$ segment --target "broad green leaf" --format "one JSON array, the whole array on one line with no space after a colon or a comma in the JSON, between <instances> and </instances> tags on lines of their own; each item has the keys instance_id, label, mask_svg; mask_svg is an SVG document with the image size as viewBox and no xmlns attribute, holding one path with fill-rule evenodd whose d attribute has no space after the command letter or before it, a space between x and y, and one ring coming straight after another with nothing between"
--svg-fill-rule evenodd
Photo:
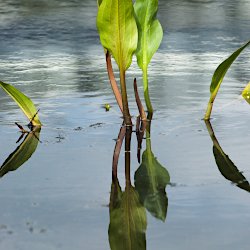
<instances>
[{"instance_id":1,"label":"broad green leaf","mask_svg":"<svg viewBox=\"0 0 250 250\"><path fill-rule=\"evenodd\" d=\"M250 104L250 81L242 92L242 95L245 100Z\"/></svg>"},{"instance_id":2,"label":"broad green leaf","mask_svg":"<svg viewBox=\"0 0 250 250\"><path fill-rule=\"evenodd\" d=\"M38 116L37 111L32 101L25 95L17 89L11 85L0 81L0 85L7 94L11 96L13 100L17 103L24 113L32 123L35 126L41 126L41 123ZM32 119L33 117L33 121Z\"/></svg>"},{"instance_id":3,"label":"broad green leaf","mask_svg":"<svg viewBox=\"0 0 250 250\"><path fill-rule=\"evenodd\" d=\"M212 95L214 91L219 88L224 77L227 71L231 65L239 55L250 43L250 41L248 41L248 42L238 49L229 57L218 66L214 73L210 87L210 92Z\"/></svg>"},{"instance_id":4,"label":"broad green leaf","mask_svg":"<svg viewBox=\"0 0 250 250\"><path fill-rule=\"evenodd\" d=\"M134 13L133 5L132 0L102 0L98 10L97 19L97 26L99 33L101 42L104 48L108 50L111 53L119 67L120 70L124 71L129 68L132 61L132 57L137 47L138 34L137 29Z\"/></svg>"},{"instance_id":5,"label":"broad green leaf","mask_svg":"<svg viewBox=\"0 0 250 250\"><path fill-rule=\"evenodd\" d=\"M143 70L147 68L153 56L158 49L162 40L163 36L163 32L162 27L160 23L156 18L157 13L158 9L158 0L136 0L134 7L136 16L136 20L138 29L138 45L136 53L137 58L137 62L139 66Z\"/></svg>"},{"instance_id":6,"label":"broad green leaf","mask_svg":"<svg viewBox=\"0 0 250 250\"><path fill-rule=\"evenodd\" d=\"M109 235L109 241L111 250L146 250L146 235L145 235L147 224L146 213L145 208L141 205L137 191L130 185L126 187L124 192L121 191L119 184L112 184L110 202L110 221L108 233Z\"/></svg>"},{"instance_id":7,"label":"broad green leaf","mask_svg":"<svg viewBox=\"0 0 250 250\"><path fill-rule=\"evenodd\" d=\"M220 147L214 145L213 148L213 152L215 159L217 165L219 170L224 177L232 182L238 186L238 187L250 192L250 187L249 183L244 176L238 169L230 159L223 151Z\"/></svg>"},{"instance_id":8,"label":"broad green leaf","mask_svg":"<svg viewBox=\"0 0 250 250\"><path fill-rule=\"evenodd\" d=\"M147 210L155 217L165 222L167 211L168 203L168 199L165 190L166 186L170 181L170 177L168 171L159 163L149 147L143 152L142 158L142 162L140 166L135 173L135 187L139 194L141 201Z\"/></svg>"},{"instance_id":9,"label":"broad green leaf","mask_svg":"<svg viewBox=\"0 0 250 250\"><path fill-rule=\"evenodd\" d=\"M37 147L39 141L39 137L41 128L40 127L36 127L33 131L28 133L22 143L18 146L14 152L10 154L8 158L5 161L0 168L0 177L2 177L7 173L10 171L13 171L17 169L27 161L32 155L35 151Z\"/></svg>"}]
</instances>

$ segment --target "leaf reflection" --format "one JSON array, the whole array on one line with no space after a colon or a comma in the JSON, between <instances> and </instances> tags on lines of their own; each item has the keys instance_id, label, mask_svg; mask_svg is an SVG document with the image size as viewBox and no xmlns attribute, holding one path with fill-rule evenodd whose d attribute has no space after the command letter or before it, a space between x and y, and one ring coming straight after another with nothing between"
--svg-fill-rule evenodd
<instances>
[{"instance_id":1,"label":"leaf reflection","mask_svg":"<svg viewBox=\"0 0 250 250\"><path fill-rule=\"evenodd\" d=\"M215 159L217 165L219 170L224 177L229 180L233 183L240 188L250 192L250 187L249 183L246 179L245 177L238 169L230 159L225 153L221 147L215 135L211 124L209 121L205 121L207 128L208 131L213 143L213 152Z\"/></svg>"},{"instance_id":2,"label":"leaf reflection","mask_svg":"<svg viewBox=\"0 0 250 250\"><path fill-rule=\"evenodd\" d=\"M16 148L14 152L12 152L4 162L0 168L0 177L2 177L7 173L10 171L14 171L17 169L27 161L32 155L35 151L37 147L39 140L40 133L41 129L40 127L35 127L33 130L28 133L20 145Z\"/></svg>"},{"instance_id":3,"label":"leaf reflection","mask_svg":"<svg viewBox=\"0 0 250 250\"><path fill-rule=\"evenodd\" d=\"M146 234L147 224L146 209L155 217L164 221L167 213L168 201L165 189L170 180L168 172L156 159L151 149L150 130L151 123L149 121L146 126L146 149L142 156L142 162L135 174L135 187L132 187L130 173L131 142L132 128L130 127L122 126L120 130L114 151L113 157L112 174L112 181L109 208L110 218L109 231L108 229L110 248L113 250L146 250ZM123 192L119 182L117 174L118 162L120 153L124 139L125 139L125 187ZM140 129L140 134L137 133L137 138L142 139L144 131ZM142 125L137 128L143 127L143 123Z\"/></svg>"},{"instance_id":4,"label":"leaf reflection","mask_svg":"<svg viewBox=\"0 0 250 250\"><path fill-rule=\"evenodd\" d=\"M153 216L165 222L166 217L168 204L168 200L165 189L167 184L170 182L170 177L168 172L158 161L154 155L151 149L151 141L150 134L151 122L149 121L147 126L146 133L146 149L143 153L142 158L142 162L135 174L135 187L139 194L141 202L150 213Z\"/></svg>"},{"instance_id":5,"label":"leaf reflection","mask_svg":"<svg viewBox=\"0 0 250 250\"><path fill-rule=\"evenodd\" d=\"M108 233L109 233L109 238L110 248L113 250L146 250L146 236L145 234L147 226L146 211L142 204L140 203L139 194L131 184L130 175L130 154L131 132L132 132L131 128L122 127L120 131L114 152L113 162L112 181L109 209L110 215L110 221ZM124 192L121 189L117 176L117 169L118 159L122 143L125 135L125 170L126 184Z\"/></svg>"}]
</instances>

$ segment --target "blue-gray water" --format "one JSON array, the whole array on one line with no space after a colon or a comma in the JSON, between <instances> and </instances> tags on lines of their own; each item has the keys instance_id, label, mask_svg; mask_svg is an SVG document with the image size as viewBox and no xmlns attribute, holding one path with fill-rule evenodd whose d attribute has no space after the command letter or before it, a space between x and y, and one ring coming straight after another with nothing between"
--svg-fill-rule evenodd
<instances>
[{"instance_id":1,"label":"blue-gray water","mask_svg":"<svg viewBox=\"0 0 250 250\"><path fill-rule=\"evenodd\" d=\"M6 174L0 181L0 249L17 250L32 249L36 250L73 249L100 250L109 249L108 233L109 219L108 205L110 193L112 156L116 138L122 121L108 82L105 60L96 29L95 21L97 9L95 1L1 0L0 7L0 80L13 84L31 98L40 109L39 115L43 125L37 150L29 160L17 170ZM249 249L250 193L233 185L221 175L214 160L211 140L202 118L204 114L209 96L209 87L212 75L217 65L250 38L250 0L228 1L161 1L159 3L159 17L164 30L164 39L149 68L150 93L155 112L152 124L152 150L159 161L169 172L172 185L167 185L168 209L166 222L160 222L147 213L148 224L146 234L148 250L182 249L193 250ZM250 79L249 48L238 59L226 75L214 107L212 125L220 146L249 181L250 173L248 158L250 133L249 128L250 106L240 97L240 93ZM17 146L15 142L20 134L14 123L24 124L28 122L16 105L4 92L0 90L0 159L2 163ZM131 80L136 77L141 85L141 72L134 61L127 75L127 82L131 113L135 117L138 112L136 108ZM132 148L131 177L137 168L135 136L133 135ZM122 152L119 163L119 176L123 187L124 181L124 157ZM101 106L106 103L111 103L111 110L107 113ZM142 97L142 88L140 84L139 90Z\"/></svg>"}]
</instances>

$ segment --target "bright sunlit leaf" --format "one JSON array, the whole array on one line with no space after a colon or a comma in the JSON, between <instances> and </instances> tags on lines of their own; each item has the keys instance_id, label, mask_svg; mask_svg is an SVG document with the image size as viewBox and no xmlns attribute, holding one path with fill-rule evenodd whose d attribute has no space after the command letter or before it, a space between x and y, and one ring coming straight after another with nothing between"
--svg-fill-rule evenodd
<instances>
[{"instance_id":1,"label":"bright sunlit leaf","mask_svg":"<svg viewBox=\"0 0 250 250\"><path fill-rule=\"evenodd\" d=\"M28 117L29 121L32 121L32 125L35 126L41 126L41 121L40 123L39 117L37 113L37 110L30 98L29 98L20 91L11 85L0 81L0 85L7 94L12 97L12 98L19 106L27 117Z\"/></svg>"},{"instance_id":2,"label":"bright sunlit leaf","mask_svg":"<svg viewBox=\"0 0 250 250\"><path fill-rule=\"evenodd\" d=\"M138 28L138 45L136 53L138 65L142 70L147 68L153 56L158 49L162 40L163 36L163 31L160 22L156 19L156 15L158 10L158 0L136 0L134 7L136 16L136 20Z\"/></svg>"},{"instance_id":3,"label":"bright sunlit leaf","mask_svg":"<svg viewBox=\"0 0 250 250\"><path fill-rule=\"evenodd\" d=\"M245 100L250 104L250 81L242 92L242 95Z\"/></svg>"},{"instance_id":4,"label":"bright sunlit leaf","mask_svg":"<svg viewBox=\"0 0 250 250\"><path fill-rule=\"evenodd\" d=\"M108 50L111 53L119 67L120 70L124 71L129 68L132 61L132 57L137 47L138 34L137 29L134 13L133 5L132 0L104 0L98 1L99 7L97 17L97 26L99 33L101 42L104 48Z\"/></svg>"},{"instance_id":5,"label":"bright sunlit leaf","mask_svg":"<svg viewBox=\"0 0 250 250\"><path fill-rule=\"evenodd\" d=\"M160 23L156 18L157 13L158 9L158 0L136 0L134 6L136 19L138 30L138 44L136 52L138 66L142 69L143 75L144 96L148 112L152 116L153 112L153 108L150 100L148 86L148 76L147 72L148 70L148 66L153 56L159 47L163 37L163 32L162 27Z\"/></svg>"}]
</instances>

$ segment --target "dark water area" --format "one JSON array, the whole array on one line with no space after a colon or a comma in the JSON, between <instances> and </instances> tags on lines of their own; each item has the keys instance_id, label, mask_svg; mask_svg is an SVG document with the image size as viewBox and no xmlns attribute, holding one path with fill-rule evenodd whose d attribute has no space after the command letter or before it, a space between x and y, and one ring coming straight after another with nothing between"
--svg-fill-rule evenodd
<instances>
[{"instance_id":1,"label":"dark water area","mask_svg":"<svg viewBox=\"0 0 250 250\"><path fill-rule=\"evenodd\" d=\"M16 170L6 173L0 180L0 249L17 250L32 249L36 250L73 249L99 250L110 249L109 238L110 215L109 210L112 176L112 160L115 143L122 123L121 115L111 91L106 71L105 59L96 28L96 1L0 0L0 80L14 85L31 98L40 110L39 115L43 125L39 137L39 143L31 136L25 140L32 140L34 152L30 159ZM164 32L164 38L149 67L150 94L155 111L151 126L150 149L160 164L169 174L170 180L165 190L168 203L165 221L159 220L147 209L145 238L147 249L161 250L170 249L202 249L206 250L237 249L248 250L250 243L249 235L250 207L249 189L246 180L250 181L250 171L248 162L250 107L240 95L250 78L249 48L240 56L227 73L215 102L211 123L212 127L206 125L202 119L208 102L211 77L218 64L250 38L250 0L228 1L214 1L204 0L178 1L159 1L159 16ZM28 122L17 106L4 92L0 90L0 166L18 146L16 142L20 134L14 122L24 125ZM140 96L143 96L141 73L134 58L127 75L127 80L130 109L134 123L138 114L132 86L133 78L137 77ZM140 165L137 161L137 136L132 132L130 172L131 186L135 187L134 176ZM121 189L125 192L125 154L122 146L118 167L118 176ZM149 149L148 140L143 140L142 152ZM103 106L106 102L112 106L107 113Z\"/></svg>"}]
</instances>

